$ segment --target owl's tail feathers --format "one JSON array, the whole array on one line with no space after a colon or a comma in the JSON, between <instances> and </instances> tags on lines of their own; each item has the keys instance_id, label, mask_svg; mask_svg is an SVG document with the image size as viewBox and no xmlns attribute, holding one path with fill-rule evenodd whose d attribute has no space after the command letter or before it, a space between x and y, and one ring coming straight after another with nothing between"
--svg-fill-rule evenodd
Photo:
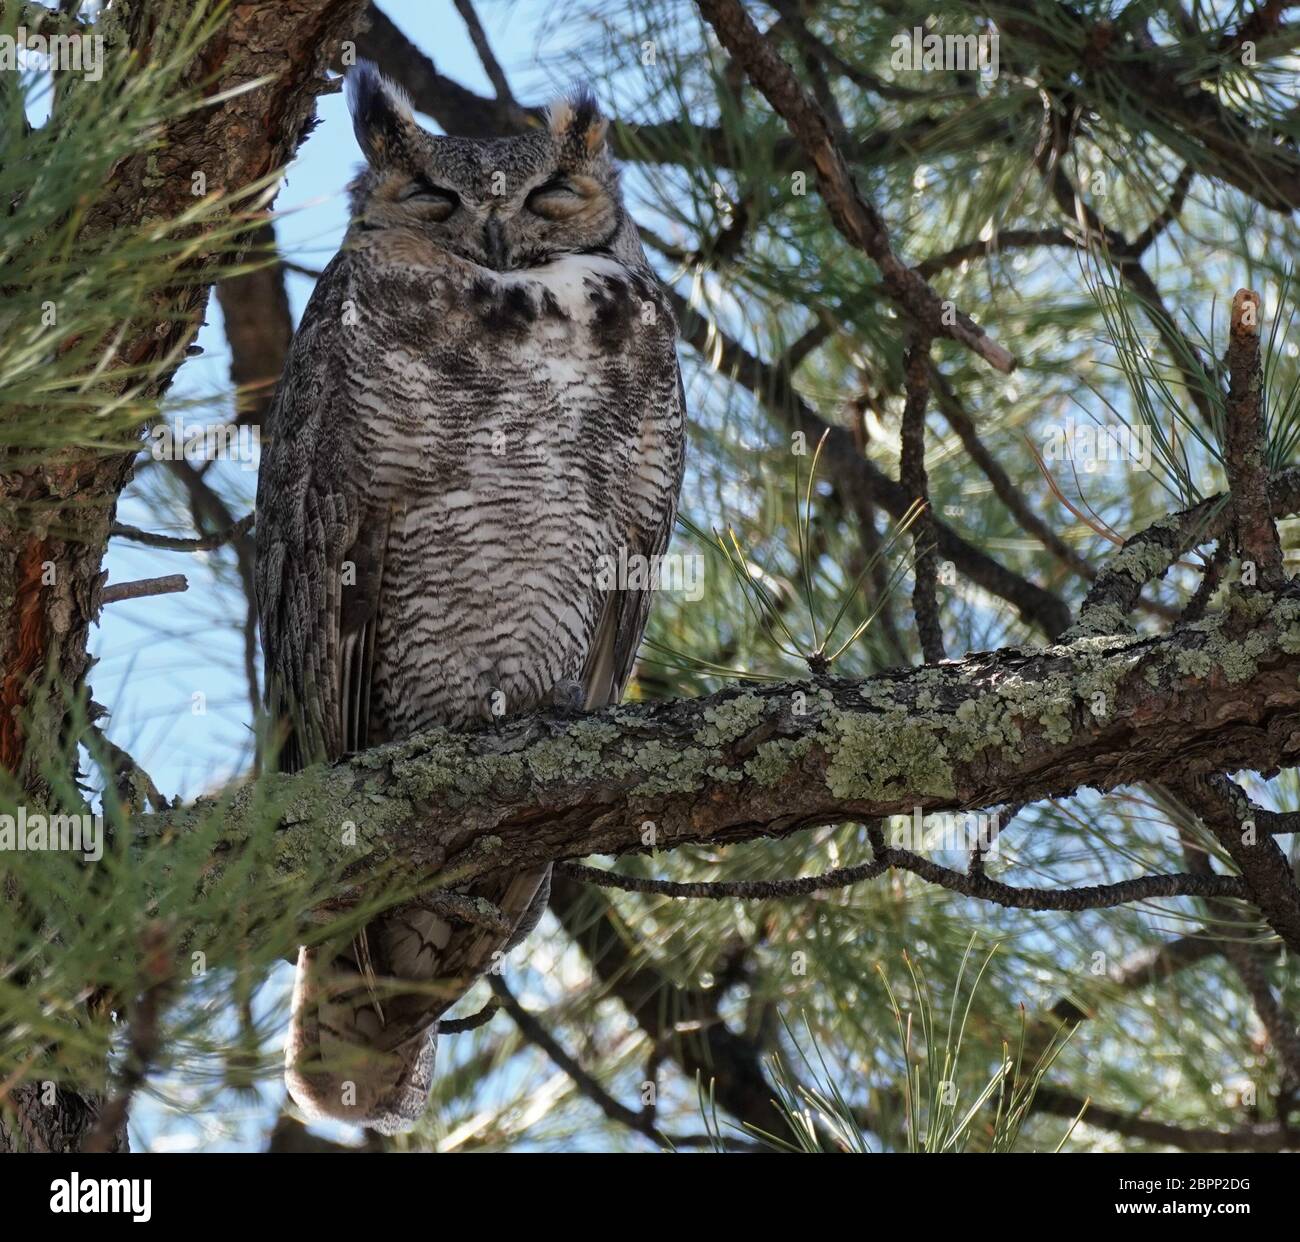
<instances>
[{"instance_id":1,"label":"owl's tail feathers","mask_svg":"<svg viewBox=\"0 0 1300 1242\"><path fill-rule=\"evenodd\" d=\"M432 1085L438 1023L429 1021L427 1011L411 1013L410 997L393 997L390 1002L374 991L373 979L358 967L356 945L348 953L325 959L319 950L300 947L294 987L291 1023L286 1046L286 1081L289 1093L309 1120L342 1120L390 1135L412 1129L425 1110Z\"/></svg>"},{"instance_id":2,"label":"owl's tail feathers","mask_svg":"<svg viewBox=\"0 0 1300 1242\"><path fill-rule=\"evenodd\" d=\"M512 950L540 920L550 891L550 865L487 881L465 893L445 895L455 912L418 908L382 915L370 922L345 951L300 948L286 1056L286 1078L290 1095L310 1118L344 1120L390 1134L411 1129L426 1107L432 1084L437 1021L493 963Z\"/></svg>"}]
</instances>

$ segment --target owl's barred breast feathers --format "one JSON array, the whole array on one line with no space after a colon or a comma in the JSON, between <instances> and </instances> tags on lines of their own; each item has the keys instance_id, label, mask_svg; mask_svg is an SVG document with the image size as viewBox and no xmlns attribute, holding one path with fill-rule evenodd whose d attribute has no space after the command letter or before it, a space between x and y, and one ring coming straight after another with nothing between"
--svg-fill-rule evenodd
<instances>
[{"instance_id":1,"label":"owl's barred breast feathers","mask_svg":"<svg viewBox=\"0 0 1300 1242\"><path fill-rule=\"evenodd\" d=\"M301 323L273 406L258 495L258 593L271 713L282 724L281 767L329 759L436 725L459 728L548 705L565 687L580 686L588 710L618 700L631 673L651 601L646 590L603 590L597 565L626 555L659 556L670 540L683 468L684 414L672 315L623 205L599 114L587 96L552 107L550 127L510 139L435 138L416 125L404 100L367 65L349 75L349 98L367 167L351 188L354 219L343 248L322 274ZM305 1111L391 1130L406 1128L422 1112L432 1080L435 1022L540 914L548 876L545 870L488 879L471 890L500 908L513 937L422 908L378 917L349 947L301 953L287 1058L290 1089Z\"/></svg>"}]
</instances>

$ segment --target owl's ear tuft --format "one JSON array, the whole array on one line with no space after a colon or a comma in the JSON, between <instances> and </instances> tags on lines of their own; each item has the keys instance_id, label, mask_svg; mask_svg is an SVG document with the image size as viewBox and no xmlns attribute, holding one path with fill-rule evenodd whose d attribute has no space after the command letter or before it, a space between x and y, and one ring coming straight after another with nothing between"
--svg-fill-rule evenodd
<instances>
[{"instance_id":1,"label":"owl's ear tuft","mask_svg":"<svg viewBox=\"0 0 1300 1242\"><path fill-rule=\"evenodd\" d=\"M345 87L356 139L370 163L383 162L392 152L393 148L415 124L409 98L402 88L383 76L372 62L361 59L347 74Z\"/></svg>"},{"instance_id":2,"label":"owl's ear tuft","mask_svg":"<svg viewBox=\"0 0 1300 1242\"><path fill-rule=\"evenodd\" d=\"M549 128L560 146L580 156L590 157L597 155L604 146L608 123L601 113L595 97L588 87L577 88L569 97L562 97L552 102L548 109Z\"/></svg>"}]
</instances>

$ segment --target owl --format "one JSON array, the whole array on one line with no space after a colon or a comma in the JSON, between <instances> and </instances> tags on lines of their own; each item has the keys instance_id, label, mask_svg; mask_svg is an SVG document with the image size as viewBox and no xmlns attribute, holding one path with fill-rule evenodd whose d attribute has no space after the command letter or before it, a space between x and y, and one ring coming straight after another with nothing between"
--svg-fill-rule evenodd
<instances>
[{"instance_id":1,"label":"owl","mask_svg":"<svg viewBox=\"0 0 1300 1242\"><path fill-rule=\"evenodd\" d=\"M366 63L347 76L348 101L365 165L350 187L352 224L306 307L271 409L256 501L257 595L271 717L282 771L337 758L437 726L464 730L553 705L589 710L619 701L630 676L651 603L647 589L623 590L610 565L654 565L669 544L684 467L684 404L672 311L639 243L606 142L606 124L586 92L552 104L548 122L521 136L484 140L434 136L417 125L405 95ZM493 875L462 890L493 903L504 919L461 923L435 901L379 915L347 944L300 949L285 1063L289 1091L308 1117L342 1119L389 1133L409 1129L428 1103L439 1018L540 919L549 888L549 868Z\"/></svg>"}]
</instances>

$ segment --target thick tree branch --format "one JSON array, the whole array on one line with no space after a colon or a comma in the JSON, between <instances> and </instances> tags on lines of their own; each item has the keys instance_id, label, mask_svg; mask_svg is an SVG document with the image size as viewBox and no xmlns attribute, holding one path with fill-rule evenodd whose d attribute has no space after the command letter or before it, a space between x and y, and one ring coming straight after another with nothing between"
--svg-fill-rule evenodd
<instances>
[{"instance_id":1,"label":"thick tree branch","mask_svg":"<svg viewBox=\"0 0 1300 1242\"><path fill-rule=\"evenodd\" d=\"M408 879L441 871L444 883L561 859L784 836L810 826L927 810L978 807L1069 794L1083 786L1104 790L1164 772L1184 777L1241 768L1265 771L1300 762L1300 597L1255 592L1195 626L1157 637L1095 638L1039 650L1012 649L858 682L828 680L722 692L702 699L626 705L575 719L532 715L477 734L436 731L295 776L271 776L217 806L210 803L139 819L144 836L155 839L215 812L223 817L228 850L265 820L264 795L281 807L281 869L288 875L323 857L360 884L378 869L395 864ZM1246 871L1244 886L1224 886L1264 907L1274 896L1272 868ZM1001 893L991 890L971 893L997 902ZM1188 890L1166 883L1166 895Z\"/></svg>"}]
</instances>

